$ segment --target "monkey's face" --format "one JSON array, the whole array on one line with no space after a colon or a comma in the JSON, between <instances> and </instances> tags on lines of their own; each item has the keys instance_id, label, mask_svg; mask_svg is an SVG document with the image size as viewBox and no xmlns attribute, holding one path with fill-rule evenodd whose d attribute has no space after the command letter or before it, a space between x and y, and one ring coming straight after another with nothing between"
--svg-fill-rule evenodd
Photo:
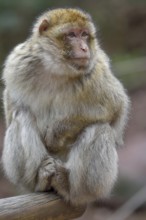
<instances>
[{"instance_id":1,"label":"monkey's face","mask_svg":"<svg viewBox=\"0 0 146 220\"><path fill-rule=\"evenodd\" d=\"M70 67L79 73L88 72L92 69L95 64L97 49L96 31L93 23L89 15L81 11L73 9L58 9L50 12L45 17L40 19L39 32L41 38L45 38L48 43L45 43L45 51L48 47L48 54L51 53L55 60L59 64L64 64L65 68Z\"/></svg>"},{"instance_id":2,"label":"monkey's face","mask_svg":"<svg viewBox=\"0 0 146 220\"><path fill-rule=\"evenodd\" d=\"M90 63L91 55L89 44L90 40L90 35L88 30L84 28L70 28L64 35L64 57L69 63L75 67L80 69L81 68L83 69L88 67Z\"/></svg>"}]
</instances>

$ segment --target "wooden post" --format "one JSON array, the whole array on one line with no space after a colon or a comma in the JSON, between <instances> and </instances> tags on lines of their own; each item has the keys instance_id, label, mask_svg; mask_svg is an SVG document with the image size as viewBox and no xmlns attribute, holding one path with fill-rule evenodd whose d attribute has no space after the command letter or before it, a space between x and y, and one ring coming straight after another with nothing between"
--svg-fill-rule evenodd
<instances>
[{"instance_id":1,"label":"wooden post","mask_svg":"<svg viewBox=\"0 0 146 220\"><path fill-rule=\"evenodd\" d=\"M22 195L8 198L0 199L0 220L67 220L79 217L80 216L84 213L85 209L85 207L73 207L63 201L61 198L54 194L48 193L31 193L33 194Z\"/></svg>"}]
</instances>

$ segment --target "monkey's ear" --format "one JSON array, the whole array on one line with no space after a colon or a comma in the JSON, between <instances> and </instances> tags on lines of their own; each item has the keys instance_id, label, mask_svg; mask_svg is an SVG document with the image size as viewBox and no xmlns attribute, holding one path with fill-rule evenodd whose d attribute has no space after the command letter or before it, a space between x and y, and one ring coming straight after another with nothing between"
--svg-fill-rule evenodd
<instances>
[{"instance_id":1,"label":"monkey's ear","mask_svg":"<svg viewBox=\"0 0 146 220\"><path fill-rule=\"evenodd\" d=\"M41 34L46 31L48 30L49 24L47 20L45 20L47 19L43 20L39 27L39 33Z\"/></svg>"}]
</instances>

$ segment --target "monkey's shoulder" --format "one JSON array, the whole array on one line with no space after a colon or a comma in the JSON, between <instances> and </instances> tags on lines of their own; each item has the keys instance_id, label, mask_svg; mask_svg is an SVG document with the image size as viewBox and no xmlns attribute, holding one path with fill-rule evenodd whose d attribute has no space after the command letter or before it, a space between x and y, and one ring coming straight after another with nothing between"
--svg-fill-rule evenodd
<instances>
[{"instance_id":1,"label":"monkey's shoulder","mask_svg":"<svg viewBox=\"0 0 146 220\"><path fill-rule=\"evenodd\" d=\"M14 48L10 53L7 58L4 65L3 78L7 80L7 78L9 75L9 74L13 75L14 78L16 74L17 78L19 75L22 76L22 74L26 74L29 70L30 67L32 71L32 66L33 62L36 66L37 62L35 62L40 60L38 55L40 51L40 47L36 44L31 43L31 40L29 39L22 43L21 43L14 47Z\"/></svg>"}]
</instances>

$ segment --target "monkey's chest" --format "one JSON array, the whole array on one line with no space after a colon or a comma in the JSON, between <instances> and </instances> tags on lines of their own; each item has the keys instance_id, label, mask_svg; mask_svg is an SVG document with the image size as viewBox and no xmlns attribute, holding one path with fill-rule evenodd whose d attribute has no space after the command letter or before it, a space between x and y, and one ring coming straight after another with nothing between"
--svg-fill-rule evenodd
<instances>
[{"instance_id":1,"label":"monkey's chest","mask_svg":"<svg viewBox=\"0 0 146 220\"><path fill-rule=\"evenodd\" d=\"M92 100L92 98L88 99L83 97L81 99L80 97L72 95L68 92L62 94L56 95L53 100L50 104L48 108L41 114L41 117L36 117L40 121L38 122L40 129L40 131L43 131L42 137L43 137L45 145L50 153L54 153L63 152L68 152L72 146L78 139L84 130L89 126L97 122L97 114L98 116L97 107L97 100Z\"/></svg>"},{"instance_id":2,"label":"monkey's chest","mask_svg":"<svg viewBox=\"0 0 146 220\"><path fill-rule=\"evenodd\" d=\"M44 141L46 146L50 153L57 154L68 153L68 152L72 146L78 139L84 130L85 129L92 124L93 124L96 122L95 118L91 118L81 115L79 116L73 116L69 118L65 118L61 120L57 120L50 124L52 125L48 126L44 137Z\"/></svg>"}]
</instances>

